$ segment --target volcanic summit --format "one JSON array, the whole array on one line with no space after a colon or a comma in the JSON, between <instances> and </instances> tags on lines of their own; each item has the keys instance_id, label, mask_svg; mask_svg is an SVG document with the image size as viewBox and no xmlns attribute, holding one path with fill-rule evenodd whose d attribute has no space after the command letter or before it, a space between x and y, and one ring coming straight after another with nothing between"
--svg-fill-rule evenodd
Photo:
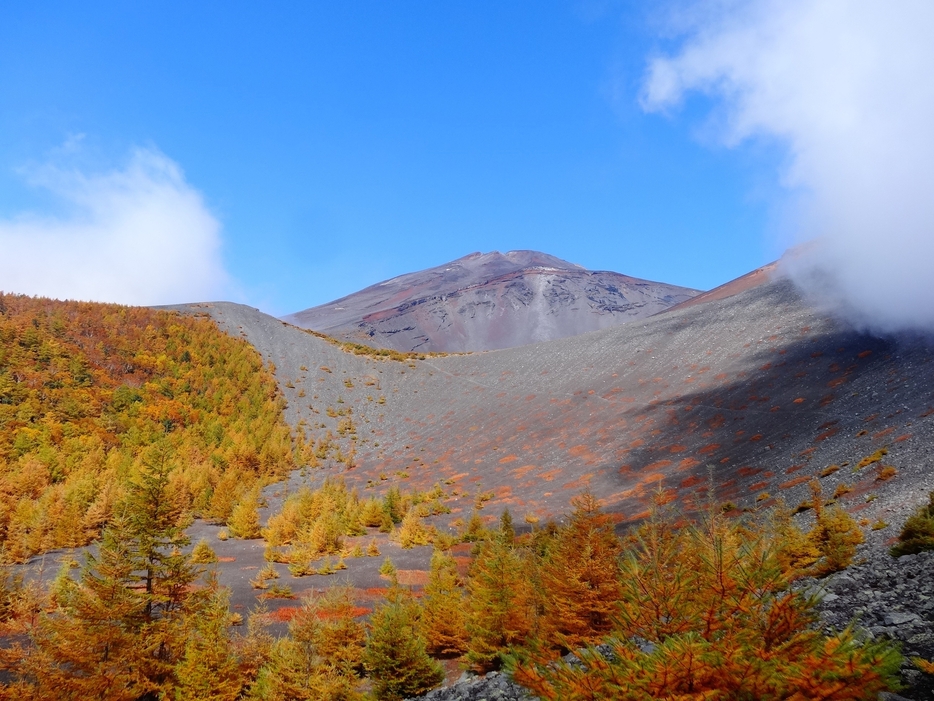
<instances>
[{"instance_id":1,"label":"volcanic summit","mask_svg":"<svg viewBox=\"0 0 934 701\"><path fill-rule=\"evenodd\" d=\"M520 250L507 252L474 253L440 266L396 277L329 303L283 317L287 322L345 340L402 351L435 352L458 352L502 349L573 336L592 331L614 327L629 321L645 318L696 296L698 290L644 280L609 271L593 271L537 251Z\"/></svg>"}]
</instances>

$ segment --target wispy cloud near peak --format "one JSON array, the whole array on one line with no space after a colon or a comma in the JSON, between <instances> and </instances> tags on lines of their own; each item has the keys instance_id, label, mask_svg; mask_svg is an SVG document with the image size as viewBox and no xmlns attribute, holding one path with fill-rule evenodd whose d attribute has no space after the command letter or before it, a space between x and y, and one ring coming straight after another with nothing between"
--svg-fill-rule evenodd
<instances>
[{"instance_id":1,"label":"wispy cloud near peak","mask_svg":"<svg viewBox=\"0 0 934 701\"><path fill-rule=\"evenodd\" d=\"M934 23L934 5L926 0L874 1L747 0L681 5L671 24L681 31L682 44L674 54L650 60L641 103L647 111L675 109L689 92L696 91L715 97L718 137L729 147L758 135L779 139L787 145L790 158L780 178L789 189L802 193L794 221L798 240L817 239L817 243L788 266L794 277L814 298L858 324L882 330L934 327L934 147L934 46L929 32Z\"/></svg>"}]
</instances>

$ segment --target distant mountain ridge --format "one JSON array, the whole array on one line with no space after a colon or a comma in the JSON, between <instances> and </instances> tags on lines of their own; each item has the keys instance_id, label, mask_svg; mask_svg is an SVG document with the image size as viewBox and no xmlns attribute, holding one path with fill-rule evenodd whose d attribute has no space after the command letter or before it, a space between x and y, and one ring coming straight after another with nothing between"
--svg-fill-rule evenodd
<instances>
[{"instance_id":1,"label":"distant mountain ridge","mask_svg":"<svg viewBox=\"0 0 934 701\"><path fill-rule=\"evenodd\" d=\"M440 266L395 277L334 301L283 317L289 323L343 339L401 351L444 352L481 351L525 345L617 326L628 321L645 318L696 296L697 290L636 278L609 271L592 271L542 252L522 250L506 252L474 253Z\"/></svg>"}]
</instances>

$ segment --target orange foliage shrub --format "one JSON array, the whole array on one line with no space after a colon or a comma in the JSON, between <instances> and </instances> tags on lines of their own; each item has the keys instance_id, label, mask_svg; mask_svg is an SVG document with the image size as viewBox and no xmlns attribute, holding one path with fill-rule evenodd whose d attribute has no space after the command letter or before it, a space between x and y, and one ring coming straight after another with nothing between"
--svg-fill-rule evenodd
<instances>
[{"instance_id":1,"label":"orange foliage shrub","mask_svg":"<svg viewBox=\"0 0 934 701\"><path fill-rule=\"evenodd\" d=\"M825 507L820 484L816 479L811 481L812 499L810 503L815 513L815 525L808 533L802 533L793 522L787 509L779 508L775 513L774 526L780 539L777 552L778 559L788 577L812 576L823 577L843 569L851 564L857 547L864 539L858 525L849 514L835 504Z\"/></svg>"},{"instance_id":2,"label":"orange foliage shrub","mask_svg":"<svg viewBox=\"0 0 934 701\"><path fill-rule=\"evenodd\" d=\"M572 500L575 509L569 523L558 532L547 550L541 566L541 582L543 593L543 615L541 623L544 637L550 642L568 650L573 650L587 643L594 643L610 630L612 618L621 597L618 562L622 547L614 531L612 520L600 511L596 499L589 493Z\"/></svg>"},{"instance_id":3,"label":"orange foliage shrub","mask_svg":"<svg viewBox=\"0 0 934 701\"><path fill-rule=\"evenodd\" d=\"M712 699L872 699L893 684L900 660L893 648L884 644L860 644L849 629L828 638L810 627L816 619L812 601L788 589L789 581L776 554L775 534L759 527L740 524L714 514L700 526L677 529L657 514L634 535L632 549L624 556L621 579L623 601L608 641L613 654L607 658L592 646L578 653L582 663L553 662L541 648L517 652L507 660L516 680L544 699L568 701L607 699L646 701L653 699L703 700Z\"/></svg>"}]
</instances>

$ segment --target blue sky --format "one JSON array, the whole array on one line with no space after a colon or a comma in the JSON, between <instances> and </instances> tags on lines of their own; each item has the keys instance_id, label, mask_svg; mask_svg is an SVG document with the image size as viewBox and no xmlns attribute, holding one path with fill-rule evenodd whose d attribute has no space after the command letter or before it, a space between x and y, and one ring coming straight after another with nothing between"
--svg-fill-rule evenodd
<instances>
[{"instance_id":1,"label":"blue sky","mask_svg":"<svg viewBox=\"0 0 934 701\"><path fill-rule=\"evenodd\" d=\"M694 94L678 107L647 113L640 104L650 58L678 49L676 40L661 36L657 3L595 2L87 2L8 2L0 6L0 212L21 267L0 268L0 289L20 292L42 276L34 259L68 249L62 242L75 227L108 219L106 187L115 187L136 202L132 182L163 183L164 227L180 232L151 247L129 248L131 259L114 256L103 271L84 252L115 243L83 243L65 260L89 280L122 271L109 289L49 284L57 296L109 297L122 302L133 279L181 265L171 287L127 298L162 302L187 301L186 295L224 295L279 315L320 304L385 278L445 262L474 251L537 249L588 267L707 289L779 257L787 241L773 223L786 195L779 181L785 150L773 140L757 137L729 147L708 134L714 97ZM197 226L200 206L217 222L211 233ZM136 180L127 175L141 152L150 158ZM171 213L189 207L188 224L175 226ZM119 236L135 237L137 229L125 222ZM203 265L185 258L218 255Z\"/></svg>"}]
</instances>

